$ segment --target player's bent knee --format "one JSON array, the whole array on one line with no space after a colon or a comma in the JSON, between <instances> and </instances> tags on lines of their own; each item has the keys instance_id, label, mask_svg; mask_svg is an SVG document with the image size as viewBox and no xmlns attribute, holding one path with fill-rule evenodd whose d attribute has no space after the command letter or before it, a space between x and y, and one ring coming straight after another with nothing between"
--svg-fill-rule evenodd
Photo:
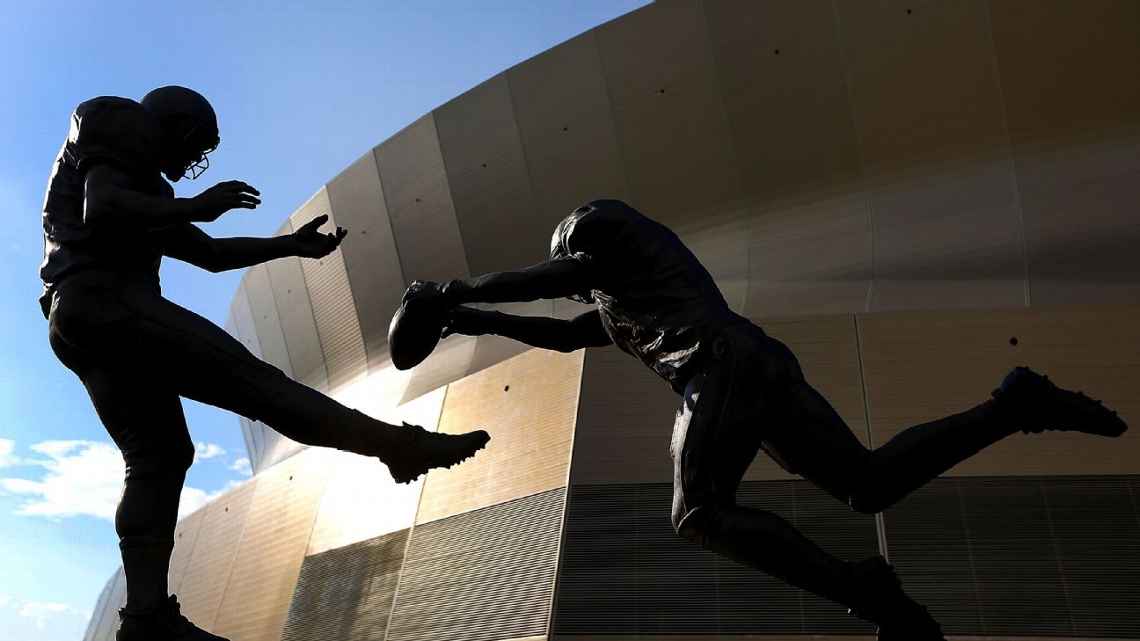
<instances>
[{"instance_id":1,"label":"player's bent knee","mask_svg":"<svg viewBox=\"0 0 1140 641\"><path fill-rule=\"evenodd\" d=\"M127 480L144 479L182 479L194 461L195 455L195 448L192 442L188 441L159 450L152 450L145 453L126 456L126 476Z\"/></svg>"},{"instance_id":2,"label":"player's bent knee","mask_svg":"<svg viewBox=\"0 0 1140 641\"><path fill-rule=\"evenodd\" d=\"M710 511L701 507L697 507L682 513L674 512L672 520L675 532L682 538L702 546L708 532Z\"/></svg>"}]
</instances>

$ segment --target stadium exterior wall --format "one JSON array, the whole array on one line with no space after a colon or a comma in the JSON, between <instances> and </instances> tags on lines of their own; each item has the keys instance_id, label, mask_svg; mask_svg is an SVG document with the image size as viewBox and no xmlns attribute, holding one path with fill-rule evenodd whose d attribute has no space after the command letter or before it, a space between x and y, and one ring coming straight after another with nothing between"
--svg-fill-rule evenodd
<instances>
[{"instance_id":1,"label":"stadium exterior wall","mask_svg":"<svg viewBox=\"0 0 1140 641\"><path fill-rule=\"evenodd\" d=\"M387 323L406 284L526 266L544 258L553 224L585 200L616 196L673 227L706 264L734 308L795 349L805 371L867 446L881 444L904 427L958 411L983 399L1012 365L1028 364L1111 405L1133 424L1140 412L1140 263L1135 258L1140 166L1140 6L1130 0L1046 1L663 0L582 34L502 73L426 115L358 159L283 223L282 232L320 212L351 230L341 250L320 261L281 260L246 272L226 328L257 354L296 378L385 421L405 420L448 432L487 426L492 446L473 461L407 487L394 485L381 465L349 454L302 448L255 422L241 420L257 476L180 522L171 579L192 620L235 641L329 639L628 639L871 634L837 608L688 546L671 534L666 500L672 476L667 450L676 397L614 348L567 355L528 350L497 337L449 337L426 362L408 373L390 367L385 342ZM766 459L756 460L741 489L741 501L778 511L832 551L853 559L882 550L951 634L988 637L1140 638L1140 436L1135 429L1114 442L1060 433L1006 439L876 518L855 514ZM120 572L102 594L85 641L108 641L123 593ZM499 307L515 313L569 317L582 310L575 302L546 301Z\"/></svg>"}]
</instances>

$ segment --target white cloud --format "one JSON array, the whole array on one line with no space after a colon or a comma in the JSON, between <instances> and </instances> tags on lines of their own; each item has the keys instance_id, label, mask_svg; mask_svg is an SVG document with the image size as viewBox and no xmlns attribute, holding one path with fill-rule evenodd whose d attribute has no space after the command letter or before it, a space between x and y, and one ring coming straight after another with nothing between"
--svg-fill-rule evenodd
<instances>
[{"instance_id":1,"label":"white cloud","mask_svg":"<svg viewBox=\"0 0 1140 641\"><path fill-rule=\"evenodd\" d=\"M40 479L22 478L0 478L0 492L23 497L24 501L16 510L19 515L58 518L86 516L112 520L123 489L124 464L118 449L110 443L89 441L47 441L31 446L32 450L47 458L27 459L22 463L36 466L46 471ZM230 486L213 493L192 487L184 487L181 496L179 516L192 512L230 488L235 482L231 482Z\"/></svg>"},{"instance_id":2,"label":"white cloud","mask_svg":"<svg viewBox=\"0 0 1140 641\"><path fill-rule=\"evenodd\" d=\"M242 457L235 460L229 467L229 469L245 476L252 476L251 460L247 457Z\"/></svg>"},{"instance_id":3,"label":"white cloud","mask_svg":"<svg viewBox=\"0 0 1140 641\"><path fill-rule=\"evenodd\" d=\"M12 478L0 478L0 490L27 498L17 510L18 515L61 517L87 515L112 520L122 490L124 467L122 457L115 446L103 442L81 441L48 441L31 446L32 450L49 458L26 461L47 470L42 479Z\"/></svg>"},{"instance_id":4,"label":"white cloud","mask_svg":"<svg viewBox=\"0 0 1140 641\"><path fill-rule=\"evenodd\" d=\"M32 619L38 629L43 630L50 619L61 616L90 617L87 612L62 603L48 602L24 602L20 607L19 612L20 616Z\"/></svg>"},{"instance_id":5,"label":"white cloud","mask_svg":"<svg viewBox=\"0 0 1140 641\"><path fill-rule=\"evenodd\" d=\"M15 442L8 439L0 439L0 468L18 465L21 464L21 460L13 454L15 447Z\"/></svg>"},{"instance_id":6,"label":"white cloud","mask_svg":"<svg viewBox=\"0 0 1140 641\"><path fill-rule=\"evenodd\" d=\"M6 594L0 594L0 608L4 608L8 606L12 601L11 597Z\"/></svg>"},{"instance_id":7,"label":"white cloud","mask_svg":"<svg viewBox=\"0 0 1140 641\"><path fill-rule=\"evenodd\" d=\"M201 442L197 442L195 450L195 460L206 460L224 455L227 451L217 444Z\"/></svg>"}]
</instances>

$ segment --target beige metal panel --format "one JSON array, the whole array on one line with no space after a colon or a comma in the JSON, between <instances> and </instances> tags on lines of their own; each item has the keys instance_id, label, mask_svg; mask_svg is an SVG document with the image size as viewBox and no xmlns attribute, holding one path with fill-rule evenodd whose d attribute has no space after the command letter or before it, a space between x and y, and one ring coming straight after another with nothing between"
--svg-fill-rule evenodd
<instances>
[{"instance_id":1,"label":"beige metal panel","mask_svg":"<svg viewBox=\"0 0 1140 641\"><path fill-rule=\"evenodd\" d=\"M452 336L440 341L431 355L412 370L399 402L404 403L461 378L469 371L477 347L477 338L468 336Z\"/></svg>"},{"instance_id":2,"label":"beige metal panel","mask_svg":"<svg viewBox=\"0 0 1140 641\"><path fill-rule=\"evenodd\" d=\"M240 286L235 295L231 304L230 315L230 324L225 328L236 338L252 353L259 358L262 358L261 349L251 308L244 286Z\"/></svg>"},{"instance_id":3,"label":"beige metal panel","mask_svg":"<svg viewBox=\"0 0 1140 641\"><path fill-rule=\"evenodd\" d=\"M228 543L237 550L214 627L218 635L245 641L275 641L280 638L326 480L326 474L312 451L291 458L259 474L242 537Z\"/></svg>"},{"instance_id":4,"label":"beige metal panel","mask_svg":"<svg viewBox=\"0 0 1140 641\"><path fill-rule=\"evenodd\" d=\"M263 264L249 268L243 278L242 288L248 300L260 350L260 358L277 367L290 376L294 376L269 277L269 267Z\"/></svg>"},{"instance_id":5,"label":"beige metal panel","mask_svg":"<svg viewBox=\"0 0 1140 641\"><path fill-rule=\"evenodd\" d=\"M918 3L901 0L883 0L872 4L856 0L836 0L840 40L848 74L852 106L866 173L871 176L924 173L936 166L954 162L969 164L981 158L1006 157L1007 137L985 2L981 0Z\"/></svg>"},{"instance_id":6,"label":"beige metal panel","mask_svg":"<svg viewBox=\"0 0 1140 641\"><path fill-rule=\"evenodd\" d=\"M499 74L435 110L435 121L469 267L474 274L515 269L540 262L547 257L550 235L554 226L565 214L537 210L533 199L526 161L515 117L506 74Z\"/></svg>"},{"instance_id":7,"label":"beige metal panel","mask_svg":"<svg viewBox=\"0 0 1140 641\"><path fill-rule=\"evenodd\" d=\"M174 538L175 543L169 566L168 577L168 587L172 594L178 594L183 581L191 564L198 537L208 509L204 507L185 517L177 523Z\"/></svg>"},{"instance_id":8,"label":"beige metal panel","mask_svg":"<svg viewBox=\"0 0 1140 641\"><path fill-rule=\"evenodd\" d=\"M860 192L797 206L776 208L756 214L751 223L748 260L749 272L746 313L750 316L801 315L847 313L866 310L871 285L872 267L872 235L868 196Z\"/></svg>"},{"instance_id":9,"label":"beige metal panel","mask_svg":"<svg viewBox=\"0 0 1140 641\"><path fill-rule=\"evenodd\" d=\"M328 375L328 385L333 389L367 373L368 363L353 294L348 278L342 253L335 251L322 259L301 258L300 262L311 302L313 315ZM327 189L323 188L289 217L294 230L323 214L329 215L329 221L321 229L327 233L340 223L333 215Z\"/></svg>"},{"instance_id":10,"label":"beige metal panel","mask_svg":"<svg viewBox=\"0 0 1140 641\"><path fill-rule=\"evenodd\" d=\"M751 222L748 210L738 210L704 220L705 224L675 229L683 241L713 277L729 305L735 312L744 312L749 286L749 241Z\"/></svg>"},{"instance_id":11,"label":"beige metal panel","mask_svg":"<svg viewBox=\"0 0 1140 641\"><path fill-rule=\"evenodd\" d=\"M588 201L601 198L628 199L628 194L617 141L612 108L603 77L594 32L587 32L542 53L507 71L518 127L522 140L532 185L537 217L545 221L558 219Z\"/></svg>"},{"instance_id":12,"label":"beige metal panel","mask_svg":"<svg viewBox=\"0 0 1140 641\"><path fill-rule=\"evenodd\" d=\"M452 469L434 470L427 476L416 520L420 524L544 491L565 486L576 413L583 356L581 352L568 354L539 350L531 350L449 385L439 426L439 432L458 433L483 427L492 435L491 443L473 458Z\"/></svg>"},{"instance_id":13,"label":"beige metal panel","mask_svg":"<svg viewBox=\"0 0 1140 641\"><path fill-rule=\"evenodd\" d=\"M870 4L842 0L836 4L849 79L854 117L866 174L871 178L874 227L874 282L870 310L941 307L989 307L1024 305L1024 258L1021 251L1020 218L985 2L977 0L917 4L893 0Z\"/></svg>"},{"instance_id":14,"label":"beige metal panel","mask_svg":"<svg viewBox=\"0 0 1140 641\"><path fill-rule=\"evenodd\" d=\"M306 554L311 555L410 527L414 522L424 478L409 484L395 484L386 468L375 459L332 450L318 450L313 455L321 467L330 471ZM376 411L360 406L354 407L381 420L394 424L405 421L434 432L438 425L446 388L441 388L406 404L390 409Z\"/></svg>"},{"instance_id":15,"label":"beige metal panel","mask_svg":"<svg viewBox=\"0 0 1140 641\"><path fill-rule=\"evenodd\" d=\"M1064 0L1000 0L989 4L1003 92L1009 119L1009 130L1015 145L1066 146L1079 140L1115 138L1125 131L1134 132L1140 118L1140 82L1131 71L1140 59L1140 6L1132 0L1091 0L1075 3Z\"/></svg>"},{"instance_id":16,"label":"beige metal panel","mask_svg":"<svg viewBox=\"0 0 1140 641\"><path fill-rule=\"evenodd\" d=\"M1140 267L1134 251L1138 239L1135 212L1140 196L1140 77L1134 72L1140 62L1140 5L1131 0L1066 1L991 1L992 27L1011 137L1014 145L1028 249L1032 304L1112 303L1140 299Z\"/></svg>"},{"instance_id":17,"label":"beige metal panel","mask_svg":"<svg viewBox=\"0 0 1140 641\"><path fill-rule=\"evenodd\" d=\"M405 281L420 280L444 281L469 276L467 261L441 151L434 115L427 114L374 149L395 243Z\"/></svg>"},{"instance_id":18,"label":"beige metal panel","mask_svg":"<svg viewBox=\"0 0 1140 641\"><path fill-rule=\"evenodd\" d=\"M711 43L739 164L743 190L754 203L772 203L791 198L811 201L832 193L848 191L861 177L860 160L832 1L828 0L784 0L761 2L750 0L706 0L702 3L708 22Z\"/></svg>"},{"instance_id":19,"label":"beige metal panel","mask_svg":"<svg viewBox=\"0 0 1140 641\"><path fill-rule=\"evenodd\" d=\"M860 316L862 350L873 442L880 445L905 428L967 409L986 400L1012 366L1027 365L1049 376L1062 387L1081 390L1117 410L1124 419L1134 424L1140 415L1140 402L1134 394L1140 374L1140 307L1091 306L1083 308L890 313ZM1129 474L1140 472L1140 432L1133 429L1117 440L1067 432L1050 432L1038 435L1015 434L952 469L950 475Z\"/></svg>"},{"instance_id":20,"label":"beige metal panel","mask_svg":"<svg viewBox=\"0 0 1140 641\"><path fill-rule=\"evenodd\" d=\"M669 449L675 413L680 405L680 398L656 375L635 359L615 349L588 349L583 370L582 395L576 429L571 484L672 482L673 472ZM788 319L769 319L758 322L765 332L787 344L796 354L809 382L824 394L860 439L867 442L854 322L850 315ZM744 477L748 480L794 479L761 451Z\"/></svg>"},{"instance_id":21,"label":"beige metal panel","mask_svg":"<svg viewBox=\"0 0 1140 641\"><path fill-rule=\"evenodd\" d=\"M216 630L215 623L219 605L231 574L233 562L242 533L245 527L249 509L259 479L255 478L226 493L203 508L204 515L191 564L187 568L179 587L179 598L183 614L198 626L208 630Z\"/></svg>"},{"instance_id":22,"label":"beige metal panel","mask_svg":"<svg viewBox=\"0 0 1140 641\"><path fill-rule=\"evenodd\" d=\"M740 198L740 182L730 131L709 42L708 27L700 4L693 2L657 2L597 28L595 32L608 92L612 103L621 153L629 187L631 204L653 218L672 225L723 207Z\"/></svg>"},{"instance_id":23,"label":"beige metal panel","mask_svg":"<svg viewBox=\"0 0 1140 641\"><path fill-rule=\"evenodd\" d=\"M968 166L912 178L903 183L893 183L876 190L873 195L874 249L874 280L870 300L870 311L964 307L974 308L1017 307L1026 305L1025 257L1022 248L1021 227L1012 167L1007 159L978 162Z\"/></svg>"},{"instance_id":24,"label":"beige metal panel","mask_svg":"<svg viewBox=\"0 0 1140 641\"><path fill-rule=\"evenodd\" d=\"M393 313L398 307L405 285L387 208L379 177L374 153L369 151L327 184L328 197L337 222L349 232L340 248L351 289L370 368L379 367L387 353L387 329Z\"/></svg>"},{"instance_id":25,"label":"beige metal panel","mask_svg":"<svg viewBox=\"0 0 1140 641\"><path fill-rule=\"evenodd\" d=\"M294 379L319 390L327 390L328 380L324 357L301 260L296 257L288 257L267 263L269 279L291 365ZM286 220L279 234L292 233L291 221Z\"/></svg>"}]
</instances>

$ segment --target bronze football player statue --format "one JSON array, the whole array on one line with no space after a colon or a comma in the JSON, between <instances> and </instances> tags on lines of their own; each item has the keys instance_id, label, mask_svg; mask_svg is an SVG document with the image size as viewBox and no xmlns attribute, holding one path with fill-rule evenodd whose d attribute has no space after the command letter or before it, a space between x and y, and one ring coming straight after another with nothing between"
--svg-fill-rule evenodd
<instances>
[{"instance_id":1,"label":"bronze football player statue","mask_svg":"<svg viewBox=\"0 0 1140 641\"><path fill-rule=\"evenodd\" d=\"M596 200L574 211L554 229L548 261L516 272L495 273L446 283L415 282L405 295L405 307L420 306L446 317L444 334L501 335L533 346L565 352L612 343L637 358L669 383L682 400L670 448L674 464L673 524L678 535L725 556L848 607L850 612L877 625L880 640L942 641L941 628L924 607L907 596L891 566L880 556L849 563L825 552L775 513L738 506L734 496L744 473L761 448L789 472L799 474L858 512L878 513L942 473L986 447L1018 431L1071 430L1111 437L1126 431L1124 422L1098 402L1054 385L1047 378L1021 366L1010 372L987 401L957 414L909 428L874 450L864 447L825 398L808 383L791 349L730 309L710 275L673 232L618 200ZM524 317L466 307L462 304L512 302L560 297L596 304L596 309L570 320Z\"/></svg>"},{"instance_id":2,"label":"bronze football player statue","mask_svg":"<svg viewBox=\"0 0 1140 641\"><path fill-rule=\"evenodd\" d=\"M126 465L125 487L115 518L127 584L127 604L122 611L118 641L220 641L219 637L199 629L181 615L176 597L168 595L167 576L182 484L195 452L183 414L180 396L214 405L256 420L303 444L336 448L380 459L398 482L409 482L432 468L451 466L475 454L490 438L483 430L460 435L434 434L416 426L391 426L345 407L260 360L215 324L163 298L159 284L159 261L166 255L214 272L242 268L289 256L320 258L335 250L347 232L319 233L328 216L319 216L291 234L272 238L212 238L194 224L212 222L231 209L252 209L260 203L258 191L242 181L224 181L191 198L176 198L170 183L188 174L195 179L208 165L207 156L220 143L215 111L199 93L171 85L150 92L139 102L119 97L98 97L79 104L72 117L69 135L54 163L43 208L45 254L40 273L45 289L40 303L49 323L50 343L59 360L81 379L104 426L122 452Z\"/></svg>"}]
</instances>

